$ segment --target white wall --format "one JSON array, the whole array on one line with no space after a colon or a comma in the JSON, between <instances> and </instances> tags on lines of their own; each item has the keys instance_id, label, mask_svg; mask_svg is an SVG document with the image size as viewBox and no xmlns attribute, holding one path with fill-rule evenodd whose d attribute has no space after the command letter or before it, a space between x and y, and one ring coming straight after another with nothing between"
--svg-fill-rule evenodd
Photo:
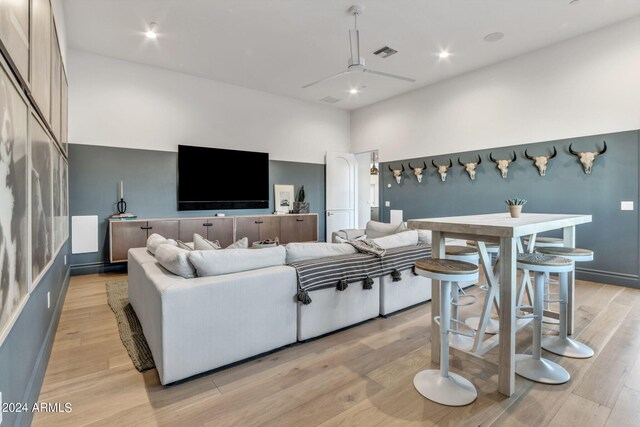
<instances>
[{"instance_id":1,"label":"white wall","mask_svg":"<svg viewBox=\"0 0 640 427\"><path fill-rule=\"evenodd\" d=\"M380 161L386 161L559 139L640 128L640 17L522 56L423 88L352 112L351 119L351 151L358 152L380 148Z\"/></svg>"},{"instance_id":2,"label":"white wall","mask_svg":"<svg viewBox=\"0 0 640 427\"><path fill-rule=\"evenodd\" d=\"M179 144L269 152L272 160L324 163L325 151L349 151L350 112L302 101L270 94L152 67L69 49L68 53L69 95L69 143L123 147L168 151L176 151Z\"/></svg>"}]
</instances>

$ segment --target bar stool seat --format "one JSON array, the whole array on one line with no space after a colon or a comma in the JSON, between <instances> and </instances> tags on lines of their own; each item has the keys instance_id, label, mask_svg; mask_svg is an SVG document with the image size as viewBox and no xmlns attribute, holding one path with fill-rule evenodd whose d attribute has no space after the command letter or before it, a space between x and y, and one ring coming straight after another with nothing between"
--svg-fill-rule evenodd
<instances>
[{"instance_id":1,"label":"bar stool seat","mask_svg":"<svg viewBox=\"0 0 640 427\"><path fill-rule=\"evenodd\" d=\"M415 262L415 270L418 275L440 281L440 292L439 299L440 311L439 316L434 317L434 321L439 325L440 339L440 370L425 370L416 374L413 381L414 386L419 393L428 399L447 406L462 406L472 403L477 397L477 391L471 382L460 375L449 372L449 333L462 334L461 332L450 329L451 319L450 315L451 307L451 282L478 280L478 266L467 262L448 259L420 259Z\"/></svg>"},{"instance_id":2,"label":"bar stool seat","mask_svg":"<svg viewBox=\"0 0 640 427\"><path fill-rule=\"evenodd\" d=\"M533 307L525 307L533 309L533 314L525 315L516 315L516 317L533 319L533 325L534 329L533 336L532 354L516 354L516 373L521 376L534 381L549 384L561 384L567 382L570 378L569 372L557 363L541 357L542 324L543 310L545 273L557 273L560 277L561 286L567 283L567 273L573 270L573 262L565 258L535 253L518 254L517 265L519 269L535 272L535 279ZM523 306L518 309L526 308Z\"/></svg>"},{"instance_id":3,"label":"bar stool seat","mask_svg":"<svg viewBox=\"0 0 640 427\"><path fill-rule=\"evenodd\" d=\"M536 237L535 244L536 248L549 247L560 247L564 246L564 240L560 238L549 237L545 237L541 236L542 237ZM524 242L527 246L530 239L528 236L524 238Z\"/></svg>"},{"instance_id":4,"label":"bar stool seat","mask_svg":"<svg viewBox=\"0 0 640 427\"><path fill-rule=\"evenodd\" d=\"M498 243L486 242L484 242L488 253L499 253L499 251L500 247ZM476 247L476 241L470 240L466 240L466 244L473 247Z\"/></svg>"},{"instance_id":5,"label":"bar stool seat","mask_svg":"<svg viewBox=\"0 0 640 427\"><path fill-rule=\"evenodd\" d=\"M448 255L461 256L459 255L468 256L479 256L479 252L478 252L477 248L468 246L454 245L445 245L445 254Z\"/></svg>"},{"instance_id":6,"label":"bar stool seat","mask_svg":"<svg viewBox=\"0 0 640 427\"><path fill-rule=\"evenodd\" d=\"M550 352L563 356L575 358L591 358L594 354L594 350L587 345L568 337L567 328L567 314L568 283L563 283L560 289L560 317L559 321L560 325L559 336L547 336L543 337L541 344L544 349ZM574 262L592 261L594 257L593 250L568 247L544 247L536 249L538 253L564 257Z\"/></svg>"}]
</instances>

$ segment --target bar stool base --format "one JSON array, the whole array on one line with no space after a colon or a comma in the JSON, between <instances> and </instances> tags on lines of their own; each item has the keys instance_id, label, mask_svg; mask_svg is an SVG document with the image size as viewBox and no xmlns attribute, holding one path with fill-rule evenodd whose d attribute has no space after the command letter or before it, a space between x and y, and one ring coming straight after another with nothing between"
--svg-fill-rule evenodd
<instances>
[{"instance_id":1,"label":"bar stool base","mask_svg":"<svg viewBox=\"0 0 640 427\"><path fill-rule=\"evenodd\" d=\"M424 370L415 375L413 383L417 391L426 398L437 403L449 406L464 406L469 404L476 400L477 396L477 392L472 383L456 373L449 373L449 377L442 377L439 370Z\"/></svg>"},{"instance_id":2,"label":"bar stool base","mask_svg":"<svg viewBox=\"0 0 640 427\"><path fill-rule=\"evenodd\" d=\"M558 324L560 323L559 319L557 319L549 317L543 317L542 322L548 324Z\"/></svg>"},{"instance_id":3,"label":"bar stool base","mask_svg":"<svg viewBox=\"0 0 640 427\"><path fill-rule=\"evenodd\" d=\"M449 342L450 346L455 348L459 350L468 352L473 349L474 342L474 338L469 337L461 335L452 334L449 338Z\"/></svg>"},{"instance_id":4,"label":"bar stool base","mask_svg":"<svg viewBox=\"0 0 640 427\"><path fill-rule=\"evenodd\" d=\"M485 333L490 334L497 334L499 331L499 323L498 319L490 318L485 329ZM480 318L481 317L476 316L465 319L465 324L475 330L479 330Z\"/></svg>"},{"instance_id":5,"label":"bar stool base","mask_svg":"<svg viewBox=\"0 0 640 427\"><path fill-rule=\"evenodd\" d=\"M562 338L558 336L546 336L542 338L542 348L552 353L562 356L581 359L593 357L594 351L589 346L569 338Z\"/></svg>"},{"instance_id":6,"label":"bar stool base","mask_svg":"<svg viewBox=\"0 0 640 427\"><path fill-rule=\"evenodd\" d=\"M541 358L540 360L534 359L532 355L518 354L516 355L515 372L519 375L533 381L548 384L563 384L570 380L570 374L560 365L547 359Z\"/></svg>"}]
</instances>

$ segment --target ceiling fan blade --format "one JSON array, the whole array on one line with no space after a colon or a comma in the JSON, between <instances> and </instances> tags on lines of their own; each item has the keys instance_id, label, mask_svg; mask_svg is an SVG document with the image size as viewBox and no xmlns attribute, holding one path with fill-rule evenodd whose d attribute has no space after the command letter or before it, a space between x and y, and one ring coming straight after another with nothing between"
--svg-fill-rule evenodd
<instances>
[{"instance_id":1,"label":"ceiling fan blade","mask_svg":"<svg viewBox=\"0 0 640 427\"><path fill-rule=\"evenodd\" d=\"M397 75L389 73L382 72L370 69L365 69L364 72L385 77L388 77L413 83L413 82L417 81L415 79L407 77Z\"/></svg>"},{"instance_id":2,"label":"ceiling fan blade","mask_svg":"<svg viewBox=\"0 0 640 427\"><path fill-rule=\"evenodd\" d=\"M349 30L350 47L351 57L351 64L359 64L360 60L359 37L359 30Z\"/></svg>"},{"instance_id":3,"label":"ceiling fan blade","mask_svg":"<svg viewBox=\"0 0 640 427\"><path fill-rule=\"evenodd\" d=\"M315 85L322 82L327 81L345 74L349 74L349 71L344 71L339 73L338 73L322 79L316 81L303 86L302 88L305 89Z\"/></svg>"}]
</instances>

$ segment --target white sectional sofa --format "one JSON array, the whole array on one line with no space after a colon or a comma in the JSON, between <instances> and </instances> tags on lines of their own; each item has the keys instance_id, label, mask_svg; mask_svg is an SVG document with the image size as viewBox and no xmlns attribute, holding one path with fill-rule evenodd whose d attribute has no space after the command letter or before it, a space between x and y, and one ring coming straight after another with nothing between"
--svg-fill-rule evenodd
<instances>
[{"instance_id":1,"label":"white sectional sofa","mask_svg":"<svg viewBox=\"0 0 640 427\"><path fill-rule=\"evenodd\" d=\"M129 300L139 319L154 359L162 384L169 384L185 378L255 356L293 343L313 338L430 300L431 296L431 280L413 274L411 269L401 270L402 281L393 282L390 276L374 277L371 289L363 289L362 285L354 283L341 292L334 287L315 290L310 293L313 303L306 305L297 300L298 280L296 269L285 264L293 261L289 257L295 249L288 248L280 262L262 265L253 262L253 269L242 270L243 261L237 261L231 252L214 250L214 255L219 256L221 271L213 271L209 277L194 277L196 272L186 272L186 278L180 276L184 271L172 264L168 265L160 255L165 245L155 247L131 249L129 253ZM298 261L331 256L324 251L334 251L333 257L357 253L353 246L310 243L296 249ZM235 249L242 259L244 254L252 258L262 258L270 249ZM204 251L189 252L184 249L176 249L187 254L194 263L191 268L199 269L195 261L209 255ZM284 247L274 249L284 254ZM151 252L156 251L157 259Z\"/></svg>"}]
</instances>

